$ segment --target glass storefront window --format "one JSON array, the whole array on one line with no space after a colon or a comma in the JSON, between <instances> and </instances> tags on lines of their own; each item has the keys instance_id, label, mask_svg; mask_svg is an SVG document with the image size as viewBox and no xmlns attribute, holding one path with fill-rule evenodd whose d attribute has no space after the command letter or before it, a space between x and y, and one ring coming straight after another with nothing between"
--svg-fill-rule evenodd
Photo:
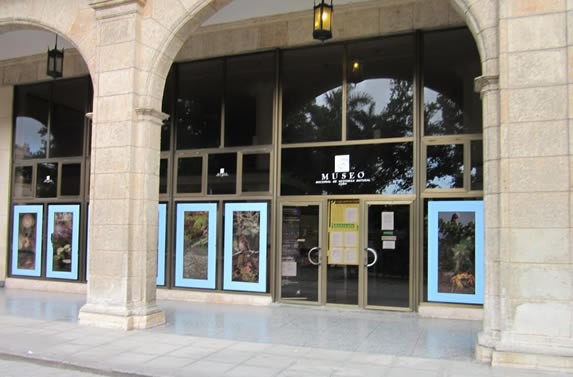
<instances>
[{"instance_id":1,"label":"glass storefront window","mask_svg":"<svg viewBox=\"0 0 573 377\"><path fill-rule=\"evenodd\" d=\"M414 36L404 36L350 44L348 48L347 73L347 139L352 140L397 137L411 137L413 133L413 85L414 63Z\"/></svg>"},{"instance_id":2,"label":"glass storefront window","mask_svg":"<svg viewBox=\"0 0 573 377\"><path fill-rule=\"evenodd\" d=\"M471 190L483 190L483 142L480 140L476 141L471 141Z\"/></svg>"},{"instance_id":3,"label":"glass storefront window","mask_svg":"<svg viewBox=\"0 0 573 377\"><path fill-rule=\"evenodd\" d=\"M463 188L464 162L464 144L449 144L447 145L433 145L427 146L426 167L426 188L436 189L444 189Z\"/></svg>"},{"instance_id":4,"label":"glass storefront window","mask_svg":"<svg viewBox=\"0 0 573 377\"><path fill-rule=\"evenodd\" d=\"M60 194L63 196L76 196L80 195L81 187L81 164L62 164L62 170L61 183Z\"/></svg>"},{"instance_id":5,"label":"glass storefront window","mask_svg":"<svg viewBox=\"0 0 573 377\"><path fill-rule=\"evenodd\" d=\"M53 82L53 103L52 118L50 124L50 150L49 154L51 158L58 157L62 157L81 156L83 151L83 143L86 106L85 100L88 95L88 87L85 83L84 78L79 80L65 80Z\"/></svg>"},{"instance_id":6,"label":"glass storefront window","mask_svg":"<svg viewBox=\"0 0 573 377\"><path fill-rule=\"evenodd\" d=\"M473 92L473 79L480 76L481 68L479 56L472 37L468 30L450 30L428 33L424 34L424 63L423 67L424 89L424 135L431 136L476 133L481 133L481 102L478 94Z\"/></svg>"},{"instance_id":7,"label":"glass storefront window","mask_svg":"<svg viewBox=\"0 0 573 377\"><path fill-rule=\"evenodd\" d=\"M165 194L167 193L168 181L168 159L162 158L160 161L159 182L159 193L161 194Z\"/></svg>"},{"instance_id":8,"label":"glass storefront window","mask_svg":"<svg viewBox=\"0 0 573 377\"><path fill-rule=\"evenodd\" d=\"M32 184L33 174L33 166L19 166L15 168L14 177L13 193L14 197L22 198L23 197L33 197L33 188Z\"/></svg>"},{"instance_id":9,"label":"glass storefront window","mask_svg":"<svg viewBox=\"0 0 573 377\"><path fill-rule=\"evenodd\" d=\"M192 157L190 158L179 158L177 168L177 193L200 193L202 188L202 173L203 157Z\"/></svg>"},{"instance_id":10,"label":"glass storefront window","mask_svg":"<svg viewBox=\"0 0 573 377\"><path fill-rule=\"evenodd\" d=\"M57 197L58 170L58 163L43 163L37 165L36 188L36 196L40 198Z\"/></svg>"},{"instance_id":11,"label":"glass storefront window","mask_svg":"<svg viewBox=\"0 0 573 377\"><path fill-rule=\"evenodd\" d=\"M223 154L213 154L208 157L208 195L227 194L234 194L236 191L236 184L237 162L235 153L227 153Z\"/></svg>"},{"instance_id":12,"label":"glass storefront window","mask_svg":"<svg viewBox=\"0 0 573 377\"><path fill-rule=\"evenodd\" d=\"M225 109L225 146L240 146L270 144L272 139L273 109L273 96L275 76L275 62L274 53L263 53L228 59L226 64Z\"/></svg>"},{"instance_id":13,"label":"glass storefront window","mask_svg":"<svg viewBox=\"0 0 573 377\"><path fill-rule=\"evenodd\" d=\"M15 112L16 118L14 137L14 156L15 160L23 159L42 158L47 157L48 128L48 124L50 108L50 86L40 84L17 87L15 93L17 103Z\"/></svg>"},{"instance_id":14,"label":"glass storefront window","mask_svg":"<svg viewBox=\"0 0 573 377\"><path fill-rule=\"evenodd\" d=\"M269 191L270 173L270 154L243 154L242 179L242 192L265 192Z\"/></svg>"},{"instance_id":15,"label":"glass storefront window","mask_svg":"<svg viewBox=\"0 0 573 377\"><path fill-rule=\"evenodd\" d=\"M282 56L282 69L281 73L282 91L282 143L290 143L332 141L341 139L342 119L342 59L344 55L344 48L340 46L329 46L319 48L285 51Z\"/></svg>"},{"instance_id":16,"label":"glass storefront window","mask_svg":"<svg viewBox=\"0 0 573 377\"><path fill-rule=\"evenodd\" d=\"M330 147L304 148L295 148L283 149L281 165L281 195L322 195L361 194L367 193L374 194L409 194L413 192L413 144L409 142L399 143ZM312 165L307 164L312 160Z\"/></svg>"},{"instance_id":17,"label":"glass storefront window","mask_svg":"<svg viewBox=\"0 0 573 377\"><path fill-rule=\"evenodd\" d=\"M179 64L178 69L178 81L175 105L175 124L177 128L177 149L186 149L216 147L220 146L221 122L221 103L223 96L223 60L214 60L212 61L197 62L186 64Z\"/></svg>"},{"instance_id":18,"label":"glass storefront window","mask_svg":"<svg viewBox=\"0 0 573 377\"><path fill-rule=\"evenodd\" d=\"M169 117L162 121L161 132L160 149L163 153L163 151L169 151L171 147L171 128L173 108L173 102L175 83L175 69L172 67L167 77L163 94L162 111L169 116Z\"/></svg>"}]
</instances>

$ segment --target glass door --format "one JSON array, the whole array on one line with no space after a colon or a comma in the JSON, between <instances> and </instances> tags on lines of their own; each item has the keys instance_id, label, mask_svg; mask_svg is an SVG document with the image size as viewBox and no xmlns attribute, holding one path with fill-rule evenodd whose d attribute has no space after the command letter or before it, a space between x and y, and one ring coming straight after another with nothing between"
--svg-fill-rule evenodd
<instances>
[{"instance_id":1,"label":"glass door","mask_svg":"<svg viewBox=\"0 0 573 377\"><path fill-rule=\"evenodd\" d=\"M360 200L329 200L328 205L328 245L326 275L326 303L331 304L359 305L360 281L362 275L360 263L361 257L360 244Z\"/></svg>"},{"instance_id":2,"label":"glass door","mask_svg":"<svg viewBox=\"0 0 573 377\"><path fill-rule=\"evenodd\" d=\"M299 301L315 303L319 303L321 286L320 281L323 254L322 245L321 218L322 206L318 203L310 203L306 204L286 204L282 206L281 224L282 228L281 233L281 299L289 301Z\"/></svg>"},{"instance_id":3,"label":"glass door","mask_svg":"<svg viewBox=\"0 0 573 377\"><path fill-rule=\"evenodd\" d=\"M384 204L366 203L367 237L367 245L364 251L368 254L364 257L365 277L365 306L372 306L402 308L410 308L410 290L411 231L411 204Z\"/></svg>"}]
</instances>

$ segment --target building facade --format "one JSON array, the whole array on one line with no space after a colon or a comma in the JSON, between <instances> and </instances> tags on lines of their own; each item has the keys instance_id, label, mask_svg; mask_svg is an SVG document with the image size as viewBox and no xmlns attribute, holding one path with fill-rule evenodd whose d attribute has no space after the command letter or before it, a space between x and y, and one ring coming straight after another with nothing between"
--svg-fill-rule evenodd
<instances>
[{"instance_id":1,"label":"building facade","mask_svg":"<svg viewBox=\"0 0 573 377\"><path fill-rule=\"evenodd\" d=\"M572 172L573 30L573 3L569 0L384 0L340 1L335 5L332 40L322 43L312 40L312 1L254 3L241 0L8 0L0 2L0 37L23 38L23 31L38 30L57 34L66 44L63 78L53 80L45 75L45 52L0 59L0 279L6 287L86 292L87 302L78 315L82 324L130 329L151 327L165 322L156 298L265 305L274 302L313 305L343 305L369 310L416 311L420 315L483 320L483 330L476 341L476 358L499 366L504 364L573 369Z\"/></svg>"}]
</instances>

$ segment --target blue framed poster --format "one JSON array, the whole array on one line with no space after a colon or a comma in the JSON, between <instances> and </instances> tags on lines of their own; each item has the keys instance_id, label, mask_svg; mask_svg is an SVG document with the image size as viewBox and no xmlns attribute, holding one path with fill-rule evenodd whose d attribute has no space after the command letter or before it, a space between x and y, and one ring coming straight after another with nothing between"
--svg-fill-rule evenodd
<instances>
[{"instance_id":1,"label":"blue framed poster","mask_svg":"<svg viewBox=\"0 0 573 377\"><path fill-rule=\"evenodd\" d=\"M428 301L474 304L483 304L484 290L484 234L483 201L429 201L428 206Z\"/></svg>"},{"instance_id":2,"label":"blue framed poster","mask_svg":"<svg viewBox=\"0 0 573 377\"><path fill-rule=\"evenodd\" d=\"M47 262L46 277L53 278L76 280L78 279L78 262L80 211L80 204L74 204L72 205L48 205L47 232L47 254L46 258Z\"/></svg>"},{"instance_id":3,"label":"blue framed poster","mask_svg":"<svg viewBox=\"0 0 573 377\"><path fill-rule=\"evenodd\" d=\"M166 246L166 231L167 209L167 203L159 203L158 208L158 243L157 252L158 250L157 259L157 272L156 285L162 286L165 285L165 268Z\"/></svg>"},{"instance_id":4,"label":"blue framed poster","mask_svg":"<svg viewBox=\"0 0 573 377\"><path fill-rule=\"evenodd\" d=\"M175 285L179 287L200 288L214 289L216 285L216 224L217 203L178 203L176 214L176 232Z\"/></svg>"},{"instance_id":5,"label":"blue framed poster","mask_svg":"<svg viewBox=\"0 0 573 377\"><path fill-rule=\"evenodd\" d=\"M32 276L38 277L41 273L42 235L43 223L43 205L14 205L13 222L11 267L11 275Z\"/></svg>"},{"instance_id":6,"label":"blue framed poster","mask_svg":"<svg viewBox=\"0 0 573 377\"><path fill-rule=\"evenodd\" d=\"M267 203L256 202L258 203L225 203L224 258L224 274L223 289L228 290L259 292L266 292L267 274Z\"/></svg>"}]
</instances>

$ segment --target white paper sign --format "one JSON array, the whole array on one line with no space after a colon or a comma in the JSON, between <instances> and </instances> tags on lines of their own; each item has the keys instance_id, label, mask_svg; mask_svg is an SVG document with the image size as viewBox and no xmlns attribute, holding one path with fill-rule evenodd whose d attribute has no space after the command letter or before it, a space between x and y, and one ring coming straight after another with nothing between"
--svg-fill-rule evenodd
<instances>
[{"instance_id":1,"label":"white paper sign","mask_svg":"<svg viewBox=\"0 0 573 377\"><path fill-rule=\"evenodd\" d=\"M394 212L382 212L381 217L381 230L394 230Z\"/></svg>"},{"instance_id":2,"label":"white paper sign","mask_svg":"<svg viewBox=\"0 0 573 377\"><path fill-rule=\"evenodd\" d=\"M394 241L383 241L382 248L383 249L390 250L394 250L396 242Z\"/></svg>"},{"instance_id":3,"label":"white paper sign","mask_svg":"<svg viewBox=\"0 0 573 377\"><path fill-rule=\"evenodd\" d=\"M330 245L331 247L338 246L343 246L343 241L344 243L343 236L343 232L330 232Z\"/></svg>"},{"instance_id":4,"label":"white paper sign","mask_svg":"<svg viewBox=\"0 0 573 377\"><path fill-rule=\"evenodd\" d=\"M282 276L289 277L296 277L297 275L297 264L295 261L291 260L286 260L282 262Z\"/></svg>"},{"instance_id":5,"label":"white paper sign","mask_svg":"<svg viewBox=\"0 0 573 377\"><path fill-rule=\"evenodd\" d=\"M331 251L329 260L329 264L343 264L344 262L344 250L341 248L332 248Z\"/></svg>"}]
</instances>

